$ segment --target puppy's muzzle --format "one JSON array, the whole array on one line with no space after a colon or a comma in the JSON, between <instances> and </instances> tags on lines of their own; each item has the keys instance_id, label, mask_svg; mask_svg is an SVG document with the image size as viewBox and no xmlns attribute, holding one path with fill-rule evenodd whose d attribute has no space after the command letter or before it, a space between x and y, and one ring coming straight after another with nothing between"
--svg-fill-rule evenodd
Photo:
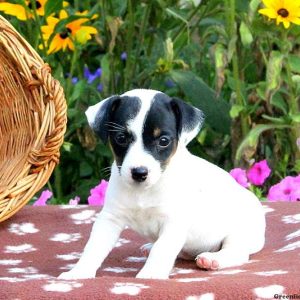
<instances>
[{"instance_id":1,"label":"puppy's muzzle","mask_svg":"<svg viewBox=\"0 0 300 300\"><path fill-rule=\"evenodd\" d=\"M138 182L142 182L146 180L148 175L148 169L145 167L136 167L138 168L133 168L131 169L132 179Z\"/></svg>"}]
</instances>

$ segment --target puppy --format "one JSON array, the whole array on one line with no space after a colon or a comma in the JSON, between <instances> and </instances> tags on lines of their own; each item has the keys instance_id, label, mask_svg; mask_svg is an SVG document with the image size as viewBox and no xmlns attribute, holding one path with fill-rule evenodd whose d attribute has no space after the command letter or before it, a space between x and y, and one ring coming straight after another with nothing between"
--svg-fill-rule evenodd
<instances>
[{"instance_id":1,"label":"puppy","mask_svg":"<svg viewBox=\"0 0 300 300\"><path fill-rule=\"evenodd\" d=\"M136 276L139 278L167 279L178 255L187 259L195 259L198 266L205 269L218 269L239 265L247 262L250 254L257 252L263 248L265 237L265 218L262 206L254 194L239 185L227 172L204 160L189 153L185 146L198 134L204 118L202 112L180 100L172 98L161 92L152 90L136 89L119 96L112 96L89 108L86 113L90 126L103 141L109 143L115 159L113 163L104 207L95 222L88 242L80 259L72 270L62 273L59 278L68 279L92 278L116 243L123 229L128 226L153 242L148 258L144 266Z\"/></svg>"}]
</instances>

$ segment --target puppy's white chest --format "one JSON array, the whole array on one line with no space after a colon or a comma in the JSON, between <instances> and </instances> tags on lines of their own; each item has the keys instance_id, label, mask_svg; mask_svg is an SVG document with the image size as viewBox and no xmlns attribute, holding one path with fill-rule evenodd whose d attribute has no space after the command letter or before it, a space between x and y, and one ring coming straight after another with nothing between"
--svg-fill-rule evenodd
<instances>
[{"instance_id":1,"label":"puppy's white chest","mask_svg":"<svg viewBox=\"0 0 300 300\"><path fill-rule=\"evenodd\" d=\"M141 235L150 239L153 241L157 239L159 235L161 229L166 219L166 217L159 209L155 207L149 208L139 208L132 210L130 214L127 219L128 225L131 228L136 231Z\"/></svg>"}]
</instances>

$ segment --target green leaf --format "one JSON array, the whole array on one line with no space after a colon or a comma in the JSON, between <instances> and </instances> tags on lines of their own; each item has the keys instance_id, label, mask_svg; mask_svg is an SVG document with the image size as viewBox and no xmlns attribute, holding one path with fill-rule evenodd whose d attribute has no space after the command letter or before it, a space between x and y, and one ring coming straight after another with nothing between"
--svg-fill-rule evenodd
<instances>
[{"instance_id":1,"label":"green leaf","mask_svg":"<svg viewBox=\"0 0 300 300\"><path fill-rule=\"evenodd\" d=\"M286 116L280 117L274 117L264 114L263 113L262 117L267 120L270 121L275 124L287 124L287 120Z\"/></svg>"},{"instance_id":2,"label":"green leaf","mask_svg":"<svg viewBox=\"0 0 300 300\"><path fill-rule=\"evenodd\" d=\"M261 2L261 0L251 0L249 4L249 10L248 15L250 22L252 22L254 18L257 13L257 10Z\"/></svg>"},{"instance_id":3,"label":"green leaf","mask_svg":"<svg viewBox=\"0 0 300 300\"><path fill-rule=\"evenodd\" d=\"M68 106L71 107L73 103L74 102L80 98L84 93L86 89L87 83L85 81L81 80L82 81L77 82L74 86L73 92L68 102Z\"/></svg>"},{"instance_id":4,"label":"green leaf","mask_svg":"<svg viewBox=\"0 0 300 300\"><path fill-rule=\"evenodd\" d=\"M242 21L240 27L240 31L241 41L244 47L249 47L253 41L253 37L251 32L249 28L246 24L246 23Z\"/></svg>"},{"instance_id":5,"label":"green leaf","mask_svg":"<svg viewBox=\"0 0 300 300\"><path fill-rule=\"evenodd\" d=\"M72 149L73 145L72 143L68 142L65 141L62 146L62 149L65 151L70 153Z\"/></svg>"},{"instance_id":6,"label":"green leaf","mask_svg":"<svg viewBox=\"0 0 300 300\"><path fill-rule=\"evenodd\" d=\"M271 99L271 105L272 105L279 109L285 114L289 113L288 112L288 107L285 101L282 96L278 91Z\"/></svg>"},{"instance_id":7,"label":"green leaf","mask_svg":"<svg viewBox=\"0 0 300 300\"><path fill-rule=\"evenodd\" d=\"M233 35L228 44L228 62L230 62L232 58L234 53L235 53L236 49L237 35Z\"/></svg>"},{"instance_id":8,"label":"green leaf","mask_svg":"<svg viewBox=\"0 0 300 300\"><path fill-rule=\"evenodd\" d=\"M177 85L181 88L184 93L186 97L192 104L201 109L204 113L206 117L206 122L215 130L225 134L229 134L231 121L229 113L230 108L229 104L222 99L217 99L216 94L202 79L198 77L193 73L189 71L172 70L170 73L171 77Z\"/></svg>"},{"instance_id":9,"label":"green leaf","mask_svg":"<svg viewBox=\"0 0 300 300\"><path fill-rule=\"evenodd\" d=\"M300 173L300 159L299 159L295 161L295 167L294 165L293 169L296 173Z\"/></svg>"},{"instance_id":10,"label":"green leaf","mask_svg":"<svg viewBox=\"0 0 300 300\"><path fill-rule=\"evenodd\" d=\"M296 73L300 73L300 57L298 55L294 55L290 54L288 58L289 60L290 65L292 72Z\"/></svg>"},{"instance_id":11,"label":"green leaf","mask_svg":"<svg viewBox=\"0 0 300 300\"><path fill-rule=\"evenodd\" d=\"M102 57L101 62L102 73L101 78L101 82L103 85L104 94L110 94L109 85L110 81L110 77L111 63L110 65L111 58L110 60L111 55L108 53Z\"/></svg>"},{"instance_id":12,"label":"green leaf","mask_svg":"<svg viewBox=\"0 0 300 300\"><path fill-rule=\"evenodd\" d=\"M93 169L89 163L85 161L84 161L80 163L80 177L84 177L91 176L93 172Z\"/></svg>"},{"instance_id":13,"label":"green leaf","mask_svg":"<svg viewBox=\"0 0 300 300\"><path fill-rule=\"evenodd\" d=\"M248 149L250 149L252 153L255 149L256 149L259 137L265 131L273 129L280 129L289 128L291 127L287 125L271 124L262 124L254 127L247 135L241 143L237 150L235 159L238 161L242 158L243 154L247 153Z\"/></svg>"},{"instance_id":14,"label":"green leaf","mask_svg":"<svg viewBox=\"0 0 300 300\"><path fill-rule=\"evenodd\" d=\"M53 13L59 12L63 7L63 0L49 0L46 2L45 9L45 18Z\"/></svg>"},{"instance_id":15,"label":"green leaf","mask_svg":"<svg viewBox=\"0 0 300 300\"><path fill-rule=\"evenodd\" d=\"M283 60L284 56L281 52L277 51L272 51L267 66L266 83L267 81L266 98L267 99L271 98L270 97L280 86L282 75L281 73Z\"/></svg>"},{"instance_id":16,"label":"green leaf","mask_svg":"<svg viewBox=\"0 0 300 300\"><path fill-rule=\"evenodd\" d=\"M230 116L232 119L237 118L244 109L244 106L240 105L233 105L230 110Z\"/></svg>"},{"instance_id":17,"label":"green leaf","mask_svg":"<svg viewBox=\"0 0 300 300\"><path fill-rule=\"evenodd\" d=\"M291 118L293 122L298 123L300 123L300 113L296 114L290 115L290 119Z\"/></svg>"}]
</instances>

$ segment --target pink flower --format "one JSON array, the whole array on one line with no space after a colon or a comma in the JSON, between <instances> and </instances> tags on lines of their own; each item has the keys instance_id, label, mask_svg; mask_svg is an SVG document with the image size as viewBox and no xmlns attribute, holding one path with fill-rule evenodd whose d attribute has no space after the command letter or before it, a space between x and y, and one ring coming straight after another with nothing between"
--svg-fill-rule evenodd
<instances>
[{"instance_id":1,"label":"pink flower","mask_svg":"<svg viewBox=\"0 0 300 300\"><path fill-rule=\"evenodd\" d=\"M266 160L262 160L262 161L256 163L248 170L247 175L248 178L251 183L258 186L262 185L269 176L271 172L271 170L268 165Z\"/></svg>"},{"instance_id":2,"label":"pink flower","mask_svg":"<svg viewBox=\"0 0 300 300\"><path fill-rule=\"evenodd\" d=\"M246 175L246 171L244 169L238 168L234 168L229 172L232 177L242 186L246 188L248 188L250 184L249 183Z\"/></svg>"},{"instance_id":3,"label":"pink flower","mask_svg":"<svg viewBox=\"0 0 300 300\"><path fill-rule=\"evenodd\" d=\"M101 180L100 184L90 190L90 195L88 198L88 204L93 206L102 205L104 204L106 191L108 186L108 182L105 180Z\"/></svg>"},{"instance_id":4,"label":"pink flower","mask_svg":"<svg viewBox=\"0 0 300 300\"><path fill-rule=\"evenodd\" d=\"M282 180L278 183L272 186L269 191L267 197L269 201L295 201L300 200L300 187L299 189L300 181L300 176L295 177L289 176L287 176Z\"/></svg>"},{"instance_id":5,"label":"pink flower","mask_svg":"<svg viewBox=\"0 0 300 300\"><path fill-rule=\"evenodd\" d=\"M49 190L44 190L41 194L39 198L33 203L33 206L43 206L47 205L46 203L52 196L53 195L51 191Z\"/></svg>"},{"instance_id":6,"label":"pink flower","mask_svg":"<svg viewBox=\"0 0 300 300\"><path fill-rule=\"evenodd\" d=\"M70 199L69 201L69 205L75 205L73 206L78 205L79 201L80 201L80 197L79 196L75 196L75 198L74 199Z\"/></svg>"}]
</instances>

